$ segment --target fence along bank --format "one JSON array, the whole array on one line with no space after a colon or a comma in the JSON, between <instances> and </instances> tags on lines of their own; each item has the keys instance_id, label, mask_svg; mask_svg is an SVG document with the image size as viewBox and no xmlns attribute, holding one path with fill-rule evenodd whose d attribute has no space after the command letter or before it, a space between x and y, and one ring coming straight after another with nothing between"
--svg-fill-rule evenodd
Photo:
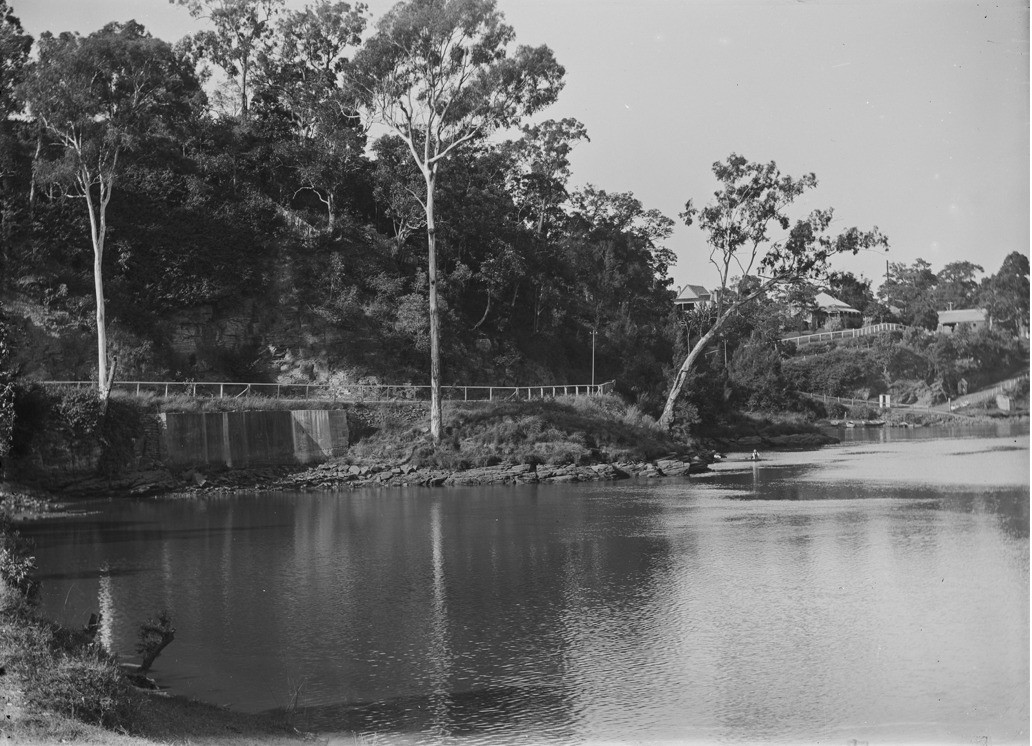
<instances>
[{"instance_id":1,"label":"fence along bank","mask_svg":"<svg viewBox=\"0 0 1032 746\"><path fill-rule=\"evenodd\" d=\"M93 385L87 382L43 382L29 386L25 410L31 417L22 429L15 451L5 465L6 476L51 489L82 492L121 491L140 493L174 488L178 482L171 472L209 471L314 465L346 454L355 431L362 432L363 424L353 427L354 408L252 409L214 412L157 412L134 398L114 397L109 401L106 415L100 413ZM462 401L549 398L566 394L595 395L609 393L613 382L595 385L514 387L449 387L453 397ZM227 398L239 396L263 384L208 384L179 382L176 386L198 388L198 398ZM366 399L373 391L360 390L355 404L423 403L407 396L381 401ZM144 390L140 382L125 382L117 388L150 392L173 384L159 381ZM339 392L333 398L311 397L312 401L344 403ZM282 384L283 397L295 393ZM396 387L407 392L419 388ZM382 396L388 387L378 386Z\"/></svg>"}]
</instances>

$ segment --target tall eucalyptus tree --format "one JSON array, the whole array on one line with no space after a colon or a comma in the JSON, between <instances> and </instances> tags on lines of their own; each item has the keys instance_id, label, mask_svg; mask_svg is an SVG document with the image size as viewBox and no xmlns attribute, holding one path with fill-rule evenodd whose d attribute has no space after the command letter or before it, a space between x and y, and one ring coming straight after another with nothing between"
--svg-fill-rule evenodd
<instances>
[{"instance_id":1,"label":"tall eucalyptus tree","mask_svg":"<svg viewBox=\"0 0 1032 746\"><path fill-rule=\"evenodd\" d=\"M170 121L190 110L192 100L200 94L200 86L191 66L175 55L169 43L153 38L139 23L133 22L111 23L86 37L66 32L56 36L45 32L38 41L38 60L32 64L20 90L32 115L41 124L50 141L44 155L34 163L34 178L41 182L59 185L72 197L83 199L89 216L96 307L98 388L102 397L107 398L113 372L108 360L103 273L108 208L126 155Z\"/></svg>"},{"instance_id":2,"label":"tall eucalyptus tree","mask_svg":"<svg viewBox=\"0 0 1032 746\"><path fill-rule=\"evenodd\" d=\"M431 363L430 368L431 402L430 432L433 442L439 442L441 433L440 350L435 195L440 166L455 150L500 128L516 125L521 118L553 103L562 87L564 71L548 48L523 46L510 50L515 35L492 0L408 0L397 5L378 22L377 29L356 58L349 79L368 124L384 127L403 141L423 178L422 192L416 195L426 215Z\"/></svg>"}]
</instances>

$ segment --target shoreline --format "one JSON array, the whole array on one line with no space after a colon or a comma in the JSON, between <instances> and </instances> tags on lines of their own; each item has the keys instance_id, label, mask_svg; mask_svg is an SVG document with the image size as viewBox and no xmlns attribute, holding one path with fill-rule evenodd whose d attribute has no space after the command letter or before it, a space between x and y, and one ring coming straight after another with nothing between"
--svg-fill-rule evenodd
<instances>
[{"instance_id":1,"label":"shoreline","mask_svg":"<svg viewBox=\"0 0 1032 746\"><path fill-rule=\"evenodd\" d=\"M840 438L816 432L775 435L745 435L738 437L699 437L696 447L686 455L671 454L663 458L638 461L596 461L585 464L547 464L520 462L452 469L378 460L335 459L309 466L276 466L232 469L196 467L178 472L160 468L109 478L91 476L50 486L12 484L8 485L38 505L53 500L60 501L104 496L115 498L168 497L188 498L206 494L220 494L250 491L299 491L382 488L522 485L527 484L560 484L687 476L707 472L717 453L748 452L754 450L807 451L842 442Z\"/></svg>"},{"instance_id":2,"label":"shoreline","mask_svg":"<svg viewBox=\"0 0 1032 746\"><path fill-rule=\"evenodd\" d=\"M146 744L189 741L198 744L222 744L329 743L342 734L304 731L304 726L293 722L290 711L271 711L254 714L236 711L159 688L158 692L134 691L132 696L139 706L139 720L129 733L120 733L48 713L29 713L27 724L8 721L7 728L0 727L0 735L11 736L15 742L96 742L140 746ZM576 476L578 481L632 478L659 478L667 476L687 476L705 471L711 461L713 440L699 440L692 456L626 464L595 464L590 466L560 467L541 465L501 465L453 471L447 485L563 483L576 480L563 477ZM406 473L404 468L380 462L377 466L366 464L369 475L345 474L354 465L341 463L325 464L288 475L292 480L310 480L312 489L321 489L324 485L316 480L341 470L348 478L337 486L359 488L369 486L394 487L406 486L390 482L399 478L417 479L425 471L414 467ZM231 492L254 489L254 473L236 473L233 478L240 484L218 484L217 474L208 482L170 496L200 497L207 493ZM801 442L803 434L792 436L773 436L762 439L780 445L779 451L819 450L786 447ZM47 502L38 489L23 496L25 509L45 507ZM269 479L259 489L297 489ZM733 443L747 451L754 435ZM4 508L13 507L16 501L9 495L4 495ZM385 475L385 481L378 481L377 475ZM8 687L15 682L7 676ZM58 501L65 502L60 495L54 495ZM460 481L463 474L470 482Z\"/></svg>"}]
</instances>

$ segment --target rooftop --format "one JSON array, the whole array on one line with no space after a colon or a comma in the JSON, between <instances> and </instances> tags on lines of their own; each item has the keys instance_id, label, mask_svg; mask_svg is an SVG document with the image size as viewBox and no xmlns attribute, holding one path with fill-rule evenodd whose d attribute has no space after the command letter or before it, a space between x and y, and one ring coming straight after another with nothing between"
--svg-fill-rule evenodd
<instances>
[{"instance_id":1,"label":"rooftop","mask_svg":"<svg viewBox=\"0 0 1032 746\"><path fill-rule=\"evenodd\" d=\"M815 302L819 309L826 312L848 313L859 314L860 312L847 304L822 291L816 295Z\"/></svg>"},{"instance_id":2,"label":"rooftop","mask_svg":"<svg viewBox=\"0 0 1032 746\"><path fill-rule=\"evenodd\" d=\"M689 303L704 302L711 299L711 294L705 287L698 285L686 284L680 291L674 303Z\"/></svg>"},{"instance_id":3,"label":"rooftop","mask_svg":"<svg viewBox=\"0 0 1032 746\"><path fill-rule=\"evenodd\" d=\"M956 310L938 311L938 320L940 325L945 324L986 322L987 315L985 309L956 309Z\"/></svg>"}]
</instances>

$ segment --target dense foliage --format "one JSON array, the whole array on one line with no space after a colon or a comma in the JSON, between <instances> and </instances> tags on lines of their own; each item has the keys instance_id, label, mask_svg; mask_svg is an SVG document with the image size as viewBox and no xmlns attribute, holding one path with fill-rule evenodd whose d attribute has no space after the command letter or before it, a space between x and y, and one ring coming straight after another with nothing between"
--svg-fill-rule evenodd
<instances>
[{"instance_id":1,"label":"dense foliage","mask_svg":"<svg viewBox=\"0 0 1032 746\"><path fill-rule=\"evenodd\" d=\"M140 466L139 446L144 436L147 422L152 414L145 404L129 397L114 397L106 401L100 399L93 390L43 386L38 384L21 384L14 387L13 416L9 450L11 471L39 475L54 469L58 471L63 467L88 474L112 475L124 473Z\"/></svg>"},{"instance_id":2,"label":"dense foliage","mask_svg":"<svg viewBox=\"0 0 1032 746\"><path fill-rule=\"evenodd\" d=\"M11 368L11 357L7 342L8 333L4 317L0 312L0 474L2 474L3 460L10 450L12 432L14 424L15 412L14 404L15 400L14 374Z\"/></svg>"},{"instance_id":3,"label":"dense foliage","mask_svg":"<svg viewBox=\"0 0 1032 746\"><path fill-rule=\"evenodd\" d=\"M204 33L173 47L152 39L139 24L110 26L87 37L46 35L46 50L100 49L112 59L159 51L168 84L153 96L164 108L139 126L101 127L127 108L100 117L90 114L124 92L81 91L60 105L78 106L89 125L94 149L110 164L103 271L110 356L121 379L322 380L335 377L426 383L429 346L426 214L416 198L422 178L398 136L368 140L356 115L364 100L347 85L366 22L363 6L319 0L303 11L287 12L276 2L227 3L240 14L218 15L219 3L187 2L192 13L233 31L237 45L219 47ZM624 393L650 403L661 395L672 352L669 221L630 195L570 185L569 152L587 133L575 119L510 129L508 141L474 131L441 161L436 187L437 282L440 296L443 383L588 382L594 369L598 381L617 378ZM5 96L18 94L2 124L5 163L0 181L3 240L0 297L20 318L13 326L19 365L32 377L96 380L98 360L88 347L97 332L90 217L79 196L101 187L76 182L75 163L60 132L40 117L50 67L24 58L24 44L2 45ZM236 83L231 96L207 96L189 81L204 79L208 62ZM508 84L542 88L511 66L496 72ZM531 70L545 74L546 52L519 48ZM4 37L24 39L14 16L7 16Z\"/></svg>"},{"instance_id":4,"label":"dense foliage","mask_svg":"<svg viewBox=\"0 0 1032 746\"><path fill-rule=\"evenodd\" d=\"M805 353L786 359L781 368L787 385L794 390L845 397L873 398L882 393L892 393L899 403L912 403L920 399L928 403L938 403L971 392L1027 368L1027 348L1021 341L1000 330L985 330L952 334L935 334L913 329L906 332L882 336L872 341L807 348Z\"/></svg>"},{"instance_id":5,"label":"dense foliage","mask_svg":"<svg viewBox=\"0 0 1032 746\"><path fill-rule=\"evenodd\" d=\"M531 121L526 116L553 100L562 86L562 68L547 48L519 47L492 0L409 0L375 25L361 3L323 0L289 11L281 0L175 0L209 28L173 45L157 39L135 22L108 24L92 34L46 33L33 46L7 1L0 0L0 300L7 312L9 361L0 360L0 450L12 370L28 378L94 380L109 361L120 379L427 383L433 336L428 308L439 310L441 383L502 385L617 380L618 391L650 414L658 414L672 378L671 404L685 424L711 419L732 408L797 409L792 390L876 390L887 366L911 366L914 379L949 393L974 384L985 360L1008 366L1013 356L943 341L936 349L907 342L873 362L850 353L804 375L782 332L812 326L817 284L870 319L932 329L946 308L985 307L999 330L1016 336L1028 331L1028 257L1012 253L994 275L969 262L953 262L936 273L928 262L892 263L876 296L870 280L827 269L833 255L886 245L878 230L833 233L830 209L790 216L787 207L817 184L812 173L796 179L735 154L714 165L720 197L704 208L687 205L681 219L705 230L723 286L708 309L686 315L672 310L670 220L627 193L574 184L570 156L589 130L575 119ZM431 91L453 102L406 121L405 93L436 82L435 64L459 87ZM441 24L471 12L482 25L455 23L461 41L447 60L437 59L418 32L421 23L450 40ZM433 217L427 209L428 157L433 160ZM412 53L387 48L391 29Z\"/></svg>"},{"instance_id":6,"label":"dense foliage","mask_svg":"<svg viewBox=\"0 0 1032 746\"><path fill-rule=\"evenodd\" d=\"M938 312L946 310L984 308L996 326L1014 335L1027 334L1029 319L1029 258L1017 251L1007 255L998 271L979 280L977 276L985 271L983 267L968 261L949 262L936 274L928 261L919 258L912 264L890 263L885 283L879 288L878 294L882 305L877 314L888 320L899 321L907 325L933 330L938 326Z\"/></svg>"}]
</instances>

